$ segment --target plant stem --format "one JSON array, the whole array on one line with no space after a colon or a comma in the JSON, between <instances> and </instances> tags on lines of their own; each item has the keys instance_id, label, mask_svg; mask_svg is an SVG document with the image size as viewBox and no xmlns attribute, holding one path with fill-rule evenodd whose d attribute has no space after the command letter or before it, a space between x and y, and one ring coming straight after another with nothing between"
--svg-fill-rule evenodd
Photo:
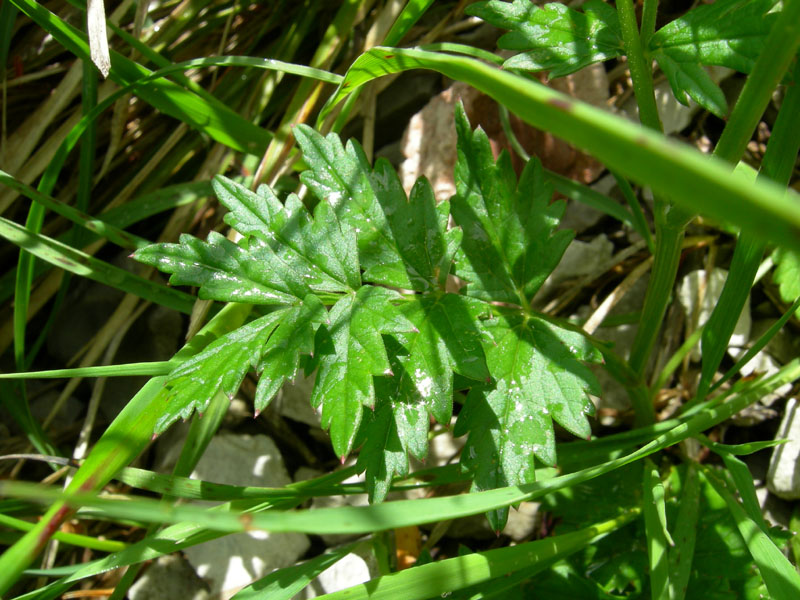
<instances>
[{"instance_id":1,"label":"plant stem","mask_svg":"<svg viewBox=\"0 0 800 600\"><path fill-rule=\"evenodd\" d=\"M684 234L684 224L669 218L670 204L656 197L656 238L653 268L638 329L631 352L630 366L640 381L640 386L628 389L634 409L636 426L643 426L653 423L655 419L654 409L642 383L646 366L668 304L677 271ZM642 125L662 133L663 127L658 114L654 93L652 67L645 57L632 0L618 0L616 4L633 86ZM654 28L657 2L650 2L647 18L643 23L644 37L648 39Z\"/></svg>"},{"instance_id":2,"label":"plant stem","mask_svg":"<svg viewBox=\"0 0 800 600\"><path fill-rule=\"evenodd\" d=\"M623 37L624 47L630 70L635 95L639 110L639 117L642 125L660 132L663 131L655 100L652 72L652 68L645 57L640 36L632 0L618 0L616 4Z\"/></svg>"},{"instance_id":3,"label":"plant stem","mask_svg":"<svg viewBox=\"0 0 800 600\"><path fill-rule=\"evenodd\" d=\"M641 40L642 48L645 49L649 46L649 41L655 31L656 21L658 6L658 0L644 0L643 5L643 10L641 20Z\"/></svg>"},{"instance_id":4,"label":"plant stem","mask_svg":"<svg viewBox=\"0 0 800 600\"><path fill-rule=\"evenodd\" d=\"M671 294L680 260L680 256L684 235L684 225L680 221L676 224L666 222L657 227L656 246L653 268L637 333L631 352L630 366L639 378L643 377L650 353L657 337Z\"/></svg>"}]
</instances>

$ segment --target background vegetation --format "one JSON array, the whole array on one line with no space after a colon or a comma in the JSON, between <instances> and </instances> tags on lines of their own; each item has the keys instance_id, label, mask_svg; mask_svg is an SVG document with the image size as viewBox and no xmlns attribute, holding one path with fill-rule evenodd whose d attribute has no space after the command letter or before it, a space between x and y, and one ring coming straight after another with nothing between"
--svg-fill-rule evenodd
<instances>
[{"instance_id":1,"label":"background vegetation","mask_svg":"<svg viewBox=\"0 0 800 600\"><path fill-rule=\"evenodd\" d=\"M247 530L352 535L357 541L343 546L317 538L302 563L272 573L237 592L235 598L290 598L351 551L372 554L378 571L370 582L325 597L405 598L454 597L645 597L796 598L800 590L792 532L765 522L750 469L775 447L776 414L757 427L742 427L742 414L772 395L779 410L794 391L800 363L792 356L768 374L741 369L784 328L797 331L800 220L795 187L800 125L797 51L800 41L800 1L721 0L709 5L620 1L538 7L530 2L173 2L108 5L106 33L94 3L51 3L4 0L0 8L0 56L3 60L0 233L9 243L2 248L2 444L0 593L3 597L56 598L74 588L121 599L151 561L215 538ZM411 115L456 80L491 97L509 153L495 161L500 135L473 129L487 114L456 112L458 144L452 200L436 203L428 184L418 182L408 200L396 176L398 142ZM221 430L267 433L276 440L291 472L310 466L323 474L275 489L188 479L212 439ZM615 260L543 304L535 296L574 236L556 226L566 205L550 201L553 189L570 204L590 206L604 215L577 239L604 233L615 241ZM546 144L525 147L523 122L569 142L599 161L593 175L578 183L549 168ZM318 367L317 387L308 395L331 439L280 414L270 401L283 383ZM682 317L673 295L686 272L701 269L707 283L719 266L728 270L720 296L704 325L695 313ZM540 83L600 63L609 81L609 101L602 109ZM749 298L771 325L741 353L728 356L730 338ZM407 454L423 459L437 436L467 435L465 449L451 463L411 467ZM169 473L157 472L152 442L183 417L178 461ZM511 507L540 500L540 525L521 539L501 535ZM496 540L447 536L451 520L485 513ZM699 112L672 138L663 134L664 103L696 103ZM310 500L368 492L372 505L309 509ZM631 311L610 315L611 308L649 271L645 294ZM630 348L605 342L601 330L624 323L638 324ZM616 179L616 198L586 186L605 169ZM626 392L630 409L601 404L613 384ZM383 500L390 491L423 490L424 498ZM617 114L632 96L641 126ZM711 79L709 65L735 71L725 84ZM587 392L600 398L602 420L593 418ZM236 405L257 419L236 421ZM524 413L518 423L507 416L515 405ZM366 470L364 483L343 482ZM151 266L172 274L172 287ZM106 65L101 39L111 46Z\"/></svg>"}]
</instances>

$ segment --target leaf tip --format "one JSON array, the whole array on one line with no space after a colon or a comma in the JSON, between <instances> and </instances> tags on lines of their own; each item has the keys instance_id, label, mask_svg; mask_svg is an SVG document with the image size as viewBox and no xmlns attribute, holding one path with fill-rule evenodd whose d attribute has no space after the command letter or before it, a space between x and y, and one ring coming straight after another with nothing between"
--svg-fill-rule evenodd
<instances>
[{"instance_id":1,"label":"leaf tip","mask_svg":"<svg viewBox=\"0 0 800 600\"><path fill-rule=\"evenodd\" d=\"M254 412L254 419L257 419L260 415L262 411L261 409L255 409Z\"/></svg>"},{"instance_id":2,"label":"leaf tip","mask_svg":"<svg viewBox=\"0 0 800 600\"><path fill-rule=\"evenodd\" d=\"M159 434L156 432L154 432L151 437L151 442L153 442L157 439Z\"/></svg>"},{"instance_id":3,"label":"leaf tip","mask_svg":"<svg viewBox=\"0 0 800 600\"><path fill-rule=\"evenodd\" d=\"M394 373L392 369L391 368L387 368L383 373L383 375L389 377L393 377L394 375Z\"/></svg>"},{"instance_id":4,"label":"leaf tip","mask_svg":"<svg viewBox=\"0 0 800 600\"><path fill-rule=\"evenodd\" d=\"M343 454L340 458L340 463L343 467L346 461L346 456L344 455Z\"/></svg>"}]
</instances>

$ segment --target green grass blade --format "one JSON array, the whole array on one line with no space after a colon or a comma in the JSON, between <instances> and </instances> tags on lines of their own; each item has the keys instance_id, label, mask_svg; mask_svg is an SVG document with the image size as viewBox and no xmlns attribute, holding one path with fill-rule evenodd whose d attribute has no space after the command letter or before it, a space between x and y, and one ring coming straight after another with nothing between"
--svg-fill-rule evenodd
<instances>
[{"instance_id":1,"label":"green grass blade","mask_svg":"<svg viewBox=\"0 0 800 600\"><path fill-rule=\"evenodd\" d=\"M777 446L787 442L787 439L779 439L753 442L731 445L714 442L702 434L695 437L698 441L719 455L725 455L723 454L738 456L751 454L759 451Z\"/></svg>"},{"instance_id":2,"label":"green grass blade","mask_svg":"<svg viewBox=\"0 0 800 600\"><path fill-rule=\"evenodd\" d=\"M689 462L684 479L674 531L675 546L669 550L669 600L682 600L685 596L689 579L691 574L697 535L697 526L699 511L700 489L700 482L696 463Z\"/></svg>"},{"instance_id":3,"label":"green grass blade","mask_svg":"<svg viewBox=\"0 0 800 600\"><path fill-rule=\"evenodd\" d=\"M589 187L549 170L545 169L546 178L551 181L556 191L573 200L600 211L612 217L638 231L638 227L632 215L622 207L619 203Z\"/></svg>"},{"instance_id":4,"label":"green grass blade","mask_svg":"<svg viewBox=\"0 0 800 600\"><path fill-rule=\"evenodd\" d=\"M710 317L703 328L701 344L702 352L702 372L697 391L698 396L704 396L709 388L715 373L727 351L730 338L741 315L742 310L748 298L765 249L765 243L746 232L742 232L737 242L728 275L719 298Z\"/></svg>"},{"instance_id":5,"label":"green grass blade","mask_svg":"<svg viewBox=\"0 0 800 600\"><path fill-rule=\"evenodd\" d=\"M185 440L176 464L173 470L173 475L188 477L194 469L205 451L212 438L217 432L230 404L230 400L220 388L211 399L204 414L197 414L193 416L189 432Z\"/></svg>"},{"instance_id":6,"label":"green grass blade","mask_svg":"<svg viewBox=\"0 0 800 600\"><path fill-rule=\"evenodd\" d=\"M135 249L148 245L149 241L126 232L103 220L95 218L76 208L40 192L16 179L0 169L0 183L18 191L22 194L42 207L52 211L64 217L74 223L124 248ZM79 241L75 245L79 247L83 243Z\"/></svg>"},{"instance_id":7,"label":"green grass blade","mask_svg":"<svg viewBox=\"0 0 800 600\"><path fill-rule=\"evenodd\" d=\"M655 252L655 244L640 204L632 188L627 180L616 173L612 172L620 190L629 206L631 212L633 216L634 229L646 242L651 253Z\"/></svg>"},{"instance_id":8,"label":"green grass blade","mask_svg":"<svg viewBox=\"0 0 800 600\"><path fill-rule=\"evenodd\" d=\"M455 591L492 580L541 563L544 569L554 559L563 558L586 547L599 538L622 527L637 517L639 513L632 511L614 519L574 532L509 547L474 553L439 561L393 573L347 589L320 596L326 600L395 600L401 597L405 600L422 600L434 597L445 597Z\"/></svg>"},{"instance_id":9,"label":"green grass blade","mask_svg":"<svg viewBox=\"0 0 800 600\"><path fill-rule=\"evenodd\" d=\"M0 217L0 235L36 257L68 271L108 285L189 315L195 300L191 295L153 282L114 266L45 236L33 233L22 226Z\"/></svg>"},{"instance_id":10,"label":"green grass blade","mask_svg":"<svg viewBox=\"0 0 800 600\"><path fill-rule=\"evenodd\" d=\"M85 377L139 376L144 375L153 376L166 375L177 365L171 361L152 361L154 362L133 363L118 365L109 365L61 369L41 371L33 371L17 373L0 373L0 379L39 379Z\"/></svg>"},{"instance_id":11,"label":"green grass blade","mask_svg":"<svg viewBox=\"0 0 800 600\"><path fill-rule=\"evenodd\" d=\"M125 543L111 540L104 540L85 535L58 531L53 535L53 539L78 547L96 550L103 552L117 552L123 550L128 546ZM16 518L0 513L0 525L21 531L29 531L34 528L34 524L28 521Z\"/></svg>"},{"instance_id":12,"label":"green grass blade","mask_svg":"<svg viewBox=\"0 0 800 600\"><path fill-rule=\"evenodd\" d=\"M17 600L50 600L59 596L70 587L74 582L106 572L110 570L138 564L200 543L218 538L225 534L205 529L202 525L181 523L155 533L119 552L98 560L82 565L74 572L67 577L44 588L17 598ZM314 488L326 489L355 474L355 468L349 467L309 480L292 484L289 487L307 490L312 497ZM297 499L281 503L275 503L274 508L290 509L297 504ZM262 511L274 507L268 503L252 503ZM232 504L218 506L216 510L231 510ZM243 511L251 508L238 503L238 508Z\"/></svg>"},{"instance_id":13,"label":"green grass blade","mask_svg":"<svg viewBox=\"0 0 800 600\"><path fill-rule=\"evenodd\" d=\"M409 0L387 34L384 40L385 45L390 46L398 45L402 39L433 3L434 0Z\"/></svg>"},{"instance_id":14,"label":"green grass blade","mask_svg":"<svg viewBox=\"0 0 800 600\"><path fill-rule=\"evenodd\" d=\"M669 575L668 552L670 547L674 545L667 528L664 488L658 470L650 460L646 459L644 463L642 509L644 520L649 560L651 596L654 600L669 600Z\"/></svg>"},{"instance_id":15,"label":"green grass blade","mask_svg":"<svg viewBox=\"0 0 800 600\"><path fill-rule=\"evenodd\" d=\"M724 452L720 454L736 489L739 493L742 505L749 518L759 526L763 532L769 535L769 528L764 518L757 496L753 481L753 477L746 464L740 459L732 454Z\"/></svg>"},{"instance_id":16,"label":"green grass blade","mask_svg":"<svg viewBox=\"0 0 800 600\"><path fill-rule=\"evenodd\" d=\"M800 298L798 298L786 312L768 329L726 373L710 387L709 393L712 392L728 381L734 376L759 352L766 346L769 342L783 327L791 318L800 307Z\"/></svg>"},{"instance_id":17,"label":"green grass blade","mask_svg":"<svg viewBox=\"0 0 800 600\"><path fill-rule=\"evenodd\" d=\"M13 482L0 482L0 489L5 494L35 499L64 498L71 504L101 509L107 516L145 522L174 523L183 521L198 524L208 529L232 533L253 529L279 532L340 533L359 534L479 514L523 501L533 500L553 491L583 482L646 457L722 422L766 393L800 376L800 360L795 360L772 376L743 387L740 393L719 406L707 408L666 432L645 446L629 454L580 471L538 482L457 496L390 502L364 507L343 507L291 512L271 511L243 516L237 512L214 510L188 505L166 506L157 501L141 498L121 500L98 497L92 493L55 490Z\"/></svg>"},{"instance_id":18,"label":"green grass blade","mask_svg":"<svg viewBox=\"0 0 800 600\"><path fill-rule=\"evenodd\" d=\"M155 424L163 409L164 377L156 377L146 383L105 431L71 481L67 492L96 490L103 486L122 468L128 464L150 443ZM42 549L63 520L71 511L69 506L60 501L51 506L35 527L4 553L0 557L0 595L4 594ZM240 325L250 308L242 309L240 305L231 304L223 308L174 358L180 362L199 351L212 340L227 331Z\"/></svg>"},{"instance_id":19,"label":"green grass blade","mask_svg":"<svg viewBox=\"0 0 800 600\"><path fill-rule=\"evenodd\" d=\"M596 156L608 166L642 185L650 185L655 192L692 211L696 210L720 220L733 223L762 239L800 249L800 214L797 195L771 183L750 181L742 175L732 174L726 165L687 146L677 143L604 111L568 97L540 84L469 58L408 49L377 47L363 54L351 67L335 96L336 103L361 85L378 77L410 69L431 69L470 84L491 96L531 125L547 130Z\"/></svg>"},{"instance_id":20,"label":"green grass blade","mask_svg":"<svg viewBox=\"0 0 800 600\"><path fill-rule=\"evenodd\" d=\"M718 302L704 329L702 344L702 371L697 393L700 397L707 392L727 349L728 343L749 294L766 247L765 242L744 231L738 239L727 278ZM786 157L796 157L800 146L800 90L797 85L789 87L776 120L763 160L759 178L767 178L781 185L788 184L795 164ZM800 62L794 71L794 77L800 77Z\"/></svg>"},{"instance_id":21,"label":"green grass blade","mask_svg":"<svg viewBox=\"0 0 800 600\"><path fill-rule=\"evenodd\" d=\"M233 596L233 600L290 600L324 571L352 552L360 543L353 543L334 549L301 564L275 571L263 578L248 585Z\"/></svg>"},{"instance_id":22,"label":"green grass blade","mask_svg":"<svg viewBox=\"0 0 800 600\"><path fill-rule=\"evenodd\" d=\"M724 481L719 478L711 469L704 468L703 474L707 480L724 500L765 582L771 598L775 600L794 600L800 596L800 575L795 568L775 545L769 537L751 517L734 496Z\"/></svg>"}]
</instances>

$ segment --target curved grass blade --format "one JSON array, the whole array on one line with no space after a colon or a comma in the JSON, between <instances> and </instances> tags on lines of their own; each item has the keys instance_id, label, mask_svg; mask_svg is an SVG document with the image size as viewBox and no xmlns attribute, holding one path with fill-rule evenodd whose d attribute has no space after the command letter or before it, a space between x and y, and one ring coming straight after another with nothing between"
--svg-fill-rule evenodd
<instances>
[{"instance_id":1,"label":"curved grass blade","mask_svg":"<svg viewBox=\"0 0 800 600\"><path fill-rule=\"evenodd\" d=\"M568 97L540 84L469 58L410 49L375 47L358 58L351 67L330 106L340 101L364 83L385 75L412 69L430 69L470 84L497 100L529 124L547 130L592 154L612 168L640 184L651 186L655 192L692 211L698 211L725 222L730 222L764 239L800 250L800 215L797 194L767 182L753 182L738 174L732 174L726 165L697 151L594 107Z\"/></svg>"},{"instance_id":2,"label":"curved grass blade","mask_svg":"<svg viewBox=\"0 0 800 600\"><path fill-rule=\"evenodd\" d=\"M288 511L274 510L243 514L240 506L212 509L189 505L163 505L158 501L142 498L120 500L101 497L84 490L54 490L17 482L0 482L2 494L40 500L61 499L71 504L101 509L108 517L130 519L146 522L197 524L206 529L230 533L256 529L278 532L340 533L357 534L386 530L473 515L541 497L551 492L584 482L641 459L716 425L776 388L800 376L800 358L787 365L774 375L741 387L740 393L721 404L703 409L634 452L576 472L533 483L456 496L397 501L362 507L349 506L302 511ZM148 416L147 420L151 430L154 425ZM0 556L0 568L5 564Z\"/></svg>"},{"instance_id":3,"label":"curved grass blade","mask_svg":"<svg viewBox=\"0 0 800 600\"><path fill-rule=\"evenodd\" d=\"M669 600L669 576L668 553L670 546L675 546L667 529L664 488L658 470L652 461L645 459L642 505L650 568L651 596L654 600Z\"/></svg>"},{"instance_id":4,"label":"curved grass blade","mask_svg":"<svg viewBox=\"0 0 800 600\"><path fill-rule=\"evenodd\" d=\"M190 314L194 301L193 296L148 280L98 259L45 236L33 233L24 227L6 219L0 217L0 235L36 257L73 273L133 294L186 314Z\"/></svg>"},{"instance_id":5,"label":"curved grass blade","mask_svg":"<svg viewBox=\"0 0 800 600\"><path fill-rule=\"evenodd\" d=\"M700 489L700 483L696 463L690 461L683 482L679 507L674 532L674 538L677 544L669 551L669 568L668 579L670 600L683 600L691 573L697 536L697 526L699 509Z\"/></svg>"},{"instance_id":6,"label":"curved grass blade","mask_svg":"<svg viewBox=\"0 0 800 600\"><path fill-rule=\"evenodd\" d=\"M352 552L359 546L364 546L363 542L346 545L332 550L301 564L286 568L276 570L265 577L248 585L233 596L232 600L290 600L324 571Z\"/></svg>"},{"instance_id":7,"label":"curved grass blade","mask_svg":"<svg viewBox=\"0 0 800 600\"><path fill-rule=\"evenodd\" d=\"M120 365L111 365L71 368L40 371L33 371L17 373L0 373L0 379L39 379L85 377L142 376L140 375L156 376L168 374L176 365L171 361L153 361L155 362L132 363Z\"/></svg>"},{"instance_id":8,"label":"curved grass blade","mask_svg":"<svg viewBox=\"0 0 800 600\"><path fill-rule=\"evenodd\" d=\"M126 548L128 544L116 541L99 539L87 535L58 531L53 535L53 539L78 547L96 550L103 552L117 552ZM34 524L30 522L0 513L0 525L22 531L26 532L34 528Z\"/></svg>"},{"instance_id":9,"label":"curved grass blade","mask_svg":"<svg viewBox=\"0 0 800 600\"><path fill-rule=\"evenodd\" d=\"M588 546L597 540L629 523L639 515L635 510L613 519L574 532L509 547L480 552L438 561L389 574L359 585L321 596L324 600L393 600L401 597L405 600L422 600L435 597L446 597L455 591L495 579L502 578L525 568L529 577L536 572L535 565L540 565L542 569L551 565L553 560L563 558Z\"/></svg>"},{"instance_id":10,"label":"curved grass blade","mask_svg":"<svg viewBox=\"0 0 800 600\"><path fill-rule=\"evenodd\" d=\"M124 231L101 219L95 218L71 206L37 190L19 181L4 171L0 170L0 183L16 190L39 205L60 215L91 232L103 237L123 248L136 249L151 243L149 241ZM76 246L81 246L79 242Z\"/></svg>"},{"instance_id":11,"label":"curved grass blade","mask_svg":"<svg viewBox=\"0 0 800 600\"><path fill-rule=\"evenodd\" d=\"M702 474L720 496L724 499L751 554L757 565L771 597L776 600L792 600L800 597L800 574L757 523L750 517L745 509L736 499L724 481L719 478L711 469L704 467Z\"/></svg>"},{"instance_id":12,"label":"curved grass blade","mask_svg":"<svg viewBox=\"0 0 800 600\"><path fill-rule=\"evenodd\" d=\"M164 387L164 377L157 377L149 380L129 402L117 417L105 431L73 478L66 492L97 490L110 480L117 471L131 462L152 440L152 433L163 405ZM0 595L4 594L16 581L21 573L36 557L72 509L62 501L58 501L49 508L34 528L0 556ZM232 304L225 307L175 356L176 360L182 361L195 354L216 337L241 325L250 308Z\"/></svg>"}]
</instances>

